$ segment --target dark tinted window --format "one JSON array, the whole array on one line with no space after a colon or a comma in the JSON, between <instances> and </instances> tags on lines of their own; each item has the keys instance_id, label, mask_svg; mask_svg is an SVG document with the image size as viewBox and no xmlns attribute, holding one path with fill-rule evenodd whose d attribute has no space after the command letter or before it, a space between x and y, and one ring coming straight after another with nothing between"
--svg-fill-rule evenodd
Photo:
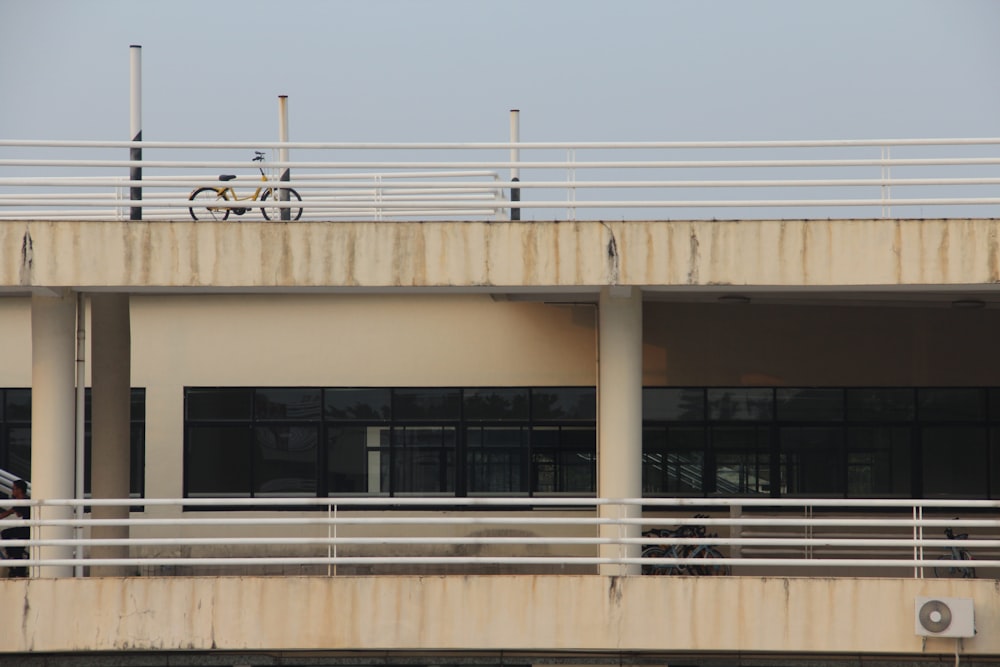
<instances>
[{"instance_id":1,"label":"dark tinted window","mask_svg":"<svg viewBox=\"0 0 1000 667\"><path fill-rule=\"evenodd\" d=\"M594 420L596 416L596 392L594 388L558 388L532 389L532 418L538 420L554 420L558 419L573 420Z\"/></svg>"},{"instance_id":2,"label":"dark tinted window","mask_svg":"<svg viewBox=\"0 0 1000 667\"><path fill-rule=\"evenodd\" d=\"M761 421L773 419L773 390L768 388L711 388L707 393L709 418L713 420L726 421Z\"/></svg>"},{"instance_id":3,"label":"dark tinted window","mask_svg":"<svg viewBox=\"0 0 1000 667\"><path fill-rule=\"evenodd\" d=\"M321 393L319 389L302 389L269 388L255 390L254 409L255 418L259 420L318 420L321 415Z\"/></svg>"},{"instance_id":4,"label":"dark tinted window","mask_svg":"<svg viewBox=\"0 0 1000 667\"><path fill-rule=\"evenodd\" d=\"M456 419L460 417L461 406L460 393L457 389L407 389L394 389L393 396L392 409L393 419L400 420L435 420Z\"/></svg>"},{"instance_id":5,"label":"dark tinted window","mask_svg":"<svg viewBox=\"0 0 1000 667\"><path fill-rule=\"evenodd\" d=\"M325 389L324 415L326 419L335 420L360 420L375 421L386 420L390 419L391 390L384 388L352 388L342 389Z\"/></svg>"},{"instance_id":6,"label":"dark tinted window","mask_svg":"<svg viewBox=\"0 0 1000 667\"><path fill-rule=\"evenodd\" d=\"M528 389L506 388L465 389L464 394L464 417L468 420L496 421L505 420L527 420L529 415Z\"/></svg>"},{"instance_id":7,"label":"dark tinted window","mask_svg":"<svg viewBox=\"0 0 1000 667\"><path fill-rule=\"evenodd\" d=\"M251 491L252 430L244 425L226 426L190 426L187 430L187 442L185 479L187 494L192 497L205 496L249 496Z\"/></svg>"},{"instance_id":8,"label":"dark tinted window","mask_svg":"<svg viewBox=\"0 0 1000 667\"><path fill-rule=\"evenodd\" d=\"M644 388L642 393L643 399L643 420L698 421L705 419L705 391L701 389L675 388Z\"/></svg>"},{"instance_id":9,"label":"dark tinted window","mask_svg":"<svg viewBox=\"0 0 1000 667\"><path fill-rule=\"evenodd\" d=\"M17 421L22 422L31 422L31 389L7 389L5 392L5 407L4 421L11 422Z\"/></svg>"},{"instance_id":10,"label":"dark tinted window","mask_svg":"<svg viewBox=\"0 0 1000 667\"><path fill-rule=\"evenodd\" d=\"M913 419L915 414L915 393L913 389L905 388L861 388L846 390L847 414L848 419L852 421L908 421Z\"/></svg>"},{"instance_id":11,"label":"dark tinted window","mask_svg":"<svg viewBox=\"0 0 1000 667\"><path fill-rule=\"evenodd\" d=\"M840 389L816 388L792 389L778 388L776 394L777 420L782 421L816 421L821 422L842 421L844 417L844 392Z\"/></svg>"},{"instance_id":12,"label":"dark tinted window","mask_svg":"<svg viewBox=\"0 0 1000 667\"><path fill-rule=\"evenodd\" d=\"M986 393L984 389L976 388L937 388L918 390L918 413L921 421L960 421L981 420L985 418L986 404Z\"/></svg>"},{"instance_id":13,"label":"dark tinted window","mask_svg":"<svg viewBox=\"0 0 1000 667\"><path fill-rule=\"evenodd\" d=\"M248 420L252 417L254 389L250 388L196 388L187 390L186 399L187 419L194 420L224 421L229 420Z\"/></svg>"}]
</instances>

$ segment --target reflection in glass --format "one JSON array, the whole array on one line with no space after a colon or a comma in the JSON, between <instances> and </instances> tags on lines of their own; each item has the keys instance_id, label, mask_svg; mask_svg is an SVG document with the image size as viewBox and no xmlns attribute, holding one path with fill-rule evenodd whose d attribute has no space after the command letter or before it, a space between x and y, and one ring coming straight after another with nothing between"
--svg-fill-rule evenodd
<instances>
[{"instance_id":1,"label":"reflection in glass","mask_svg":"<svg viewBox=\"0 0 1000 667\"><path fill-rule=\"evenodd\" d=\"M781 447L781 477L784 494L791 496L842 496L844 492L842 442L843 444L843 430L839 427L783 427L779 432Z\"/></svg>"},{"instance_id":2,"label":"reflection in glass","mask_svg":"<svg viewBox=\"0 0 1000 667\"><path fill-rule=\"evenodd\" d=\"M528 420L528 390L517 388L481 388L464 390L464 416L466 420L478 421L497 420Z\"/></svg>"},{"instance_id":3,"label":"reflection in glass","mask_svg":"<svg viewBox=\"0 0 1000 667\"><path fill-rule=\"evenodd\" d=\"M255 442L253 468L253 487L255 496L277 495L290 496L316 494L316 476L318 448L318 435L316 426L295 426L275 425L271 426L257 426L254 430Z\"/></svg>"},{"instance_id":4,"label":"reflection in glass","mask_svg":"<svg viewBox=\"0 0 1000 667\"><path fill-rule=\"evenodd\" d=\"M452 427L420 427L409 426L401 428L394 428L391 433L392 441L391 483L393 493L413 494L426 493L453 493L455 489L455 476L456 430Z\"/></svg>"},{"instance_id":5,"label":"reflection in glass","mask_svg":"<svg viewBox=\"0 0 1000 667\"><path fill-rule=\"evenodd\" d=\"M848 428L847 456L847 496L856 498L907 497L911 495L912 464L911 460L912 430L908 427L879 426L878 425Z\"/></svg>"},{"instance_id":6,"label":"reflection in glass","mask_svg":"<svg viewBox=\"0 0 1000 667\"><path fill-rule=\"evenodd\" d=\"M769 388L710 388L707 392L709 415L710 420L729 421L758 421L771 420L773 416L773 390Z\"/></svg>"},{"instance_id":7,"label":"reflection in glass","mask_svg":"<svg viewBox=\"0 0 1000 667\"><path fill-rule=\"evenodd\" d=\"M702 493L703 483L705 448L705 428L679 426L666 428L644 428L643 457L643 493L648 496L698 494Z\"/></svg>"},{"instance_id":8,"label":"reflection in glass","mask_svg":"<svg viewBox=\"0 0 1000 667\"><path fill-rule=\"evenodd\" d=\"M512 494L523 493L527 491L525 471L527 467L527 432L526 428L510 427L484 427L480 428L467 428L466 433L467 461L467 485L470 494Z\"/></svg>"},{"instance_id":9,"label":"reflection in glass","mask_svg":"<svg viewBox=\"0 0 1000 667\"><path fill-rule=\"evenodd\" d=\"M390 419L391 390L387 388L331 388L324 390L324 417L329 420L361 420L378 421Z\"/></svg>"},{"instance_id":10,"label":"reflection in glass","mask_svg":"<svg viewBox=\"0 0 1000 667\"><path fill-rule=\"evenodd\" d=\"M924 489L924 497L987 497L989 472L987 429L982 427L935 427L921 428L920 435L922 444Z\"/></svg>"},{"instance_id":11,"label":"reflection in glass","mask_svg":"<svg viewBox=\"0 0 1000 667\"><path fill-rule=\"evenodd\" d=\"M254 405L255 418L261 420L318 420L320 416L320 389L280 388L262 388L256 390Z\"/></svg>"},{"instance_id":12,"label":"reflection in glass","mask_svg":"<svg viewBox=\"0 0 1000 667\"><path fill-rule=\"evenodd\" d=\"M596 416L596 390L592 387L567 387L557 388L533 389L531 393L532 409L532 418L538 420L552 420L556 419L577 420L594 420Z\"/></svg>"},{"instance_id":13,"label":"reflection in glass","mask_svg":"<svg viewBox=\"0 0 1000 667\"><path fill-rule=\"evenodd\" d=\"M714 493L721 495L769 495L771 491L770 440L768 427L744 426L740 427L716 427L711 430L711 441L715 467L713 473Z\"/></svg>"}]
</instances>

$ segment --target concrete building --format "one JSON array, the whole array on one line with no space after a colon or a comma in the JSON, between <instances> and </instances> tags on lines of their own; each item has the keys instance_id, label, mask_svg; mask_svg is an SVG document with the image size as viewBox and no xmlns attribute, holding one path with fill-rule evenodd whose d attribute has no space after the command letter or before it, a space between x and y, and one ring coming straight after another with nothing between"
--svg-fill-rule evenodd
<instances>
[{"instance_id":1,"label":"concrete building","mask_svg":"<svg viewBox=\"0 0 1000 667\"><path fill-rule=\"evenodd\" d=\"M88 485L96 498L242 499L252 506L217 513L292 519L310 511L253 508L253 498L455 499L455 507L427 511L463 517L462 498L685 498L685 508L602 507L586 510L599 518L690 517L695 510L732 519L735 506L711 506L718 499L895 499L1000 500L1000 240L998 219L835 219L820 220L436 221L328 222L0 221L0 467L31 479L35 501L74 497L76 308L85 315L87 386L92 386L93 474ZM1000 594L988 566L975 579L937 580L898 570L756 569L734 563L732 576L642 577L636 563L538 567L529 572L504 564L485 574L474 568L343 566L335 577L311 567L217 570L194 559L190 568L89 565L85 577L73 577L71 527L36 526L32 578L0 581L0 664L119 661L123 664L626 664L709 665L904 664L960 658L967 664L1000 663ZM916 599L972 599L975 637L923 636L913 629ZM216 529L134 525L89 528L90 537L199 536ZM638 557L635 543L567 547L569 555ZM136 508L131 517L182 520L197 513L182 504ZM100 545L110 557L181 553L137 543ZM638 523L595 528L599 537L641 537ZM574 509L538 506L504 511L576 517ZM353 515L384 518L402 511L373 504ZM130 516L123 509L94 506L93 518ZM250 556L263 550L215 546L215 553ZM52 505L44 518L72 517L69 506ZM996 522L997 509L979 509L975 518ZM294 537L294 527L259 529ZM996 528L982 528L976 537L995 539Z\"/></svg>"}]
</instances>

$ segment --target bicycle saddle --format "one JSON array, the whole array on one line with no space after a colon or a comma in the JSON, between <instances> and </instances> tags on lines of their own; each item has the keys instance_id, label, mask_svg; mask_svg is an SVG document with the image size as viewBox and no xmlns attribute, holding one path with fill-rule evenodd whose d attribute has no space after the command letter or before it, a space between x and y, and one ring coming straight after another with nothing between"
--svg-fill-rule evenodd
<instances>
[{"instance_id":1,"label":"bicycle saddle","mask_svg":"<svg viewBox=\"0 0 1000 667\"><path fill-rule=\"evenodd\" d=\"M220 181L228 181L232 180L236 178L236 175L232 174L228 174L226 175L220 175L219 178Z\"/></svg>"}]
</instances>

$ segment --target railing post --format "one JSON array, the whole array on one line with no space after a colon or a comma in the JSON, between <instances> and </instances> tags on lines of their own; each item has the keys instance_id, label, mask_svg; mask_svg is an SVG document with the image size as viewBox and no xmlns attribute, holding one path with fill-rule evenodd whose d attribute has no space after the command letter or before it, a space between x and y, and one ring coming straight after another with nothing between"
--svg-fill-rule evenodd
<instances>
[{"instance_id":1,"label":"railing post","mask_svg":"<svg viewBox=\"0 0 1000 667\"><path fill-rule=\"evenodd\" d=\"M142 140L141 117L141 45L130 45L130 115L131 141L138 142ZM136 164L130 167L130 181L142 181L142 168ZM142 201L142 186L131 186L130 191L130 201ZM130 161L137 162L142 161L142 148L134 145L130 150ZM130 220L142 220L142 206L131 206L130 211Z\"/></svg>"},{"instance_id":2,"label":"railing post","mask_svg":"<svg viewBox=\"0 0 1000 667\"><path fill-rule=\"evenodd\" d=\"M287 143L289 139L288 128L288 118L287 95L279 95L279 141L283 143L279 150L278 158L280 163L287 163L289 156L289 151L287 147ZM287 166L282 166L280 172L279 181L284 182L290 181L290 168ZM283 221L291 221L291 209L287 207L280 208L280 219ZM279 201L283 202L289 202L289 194L287 188L278 188Z\"/></svg>"},{"instance_id":3,"label":"railing post","mask_svg":"<svg viewBox=\"0 0 1000 667\"><path fill-rule=\"evenodd\" d=\"M520 142L519 122L519 110L514 109L510 111L510 140L512 144L516 144ZM510 156L510 160L515 166L511 166L510 175L510 179L512 183L517 183L520 181L519 176L519 167L516 166L520 160L520 149L515 145L511 147ZM511 187L510 196L511 203L520 202L521 196L521 189L518 187ZM510 220L516 221L521 219L521 208L512 206L510 210Z\"/></svg>"}]
</instances>

